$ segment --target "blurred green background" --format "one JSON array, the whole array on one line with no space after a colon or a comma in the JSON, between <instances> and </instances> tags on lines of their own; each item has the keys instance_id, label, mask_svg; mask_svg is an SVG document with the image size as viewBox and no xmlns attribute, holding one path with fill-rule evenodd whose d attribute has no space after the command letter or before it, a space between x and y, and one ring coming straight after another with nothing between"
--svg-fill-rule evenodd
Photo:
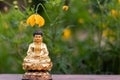
<instances>
[{"instance_id":1,"label":"blurred green background","mask_svg":"<svg viewBox=\"0 0 120 80\"><path fill-rule=\"evenodd\" d=\"M32 34L35 30L39 29L43 31L44 33L44 41L47 45L49 51L49 55L52 60L53 64L53 67L51 71L52 74L120 74L120 0L0 0L0 73L16 73L20 74L25 72L22 68L22 63L27 51L28 47L28 46L32 41ZM45 24L43 27L39 27L36 25L32 27L26 23L27 18L35 12L36 6L40 3L43 5L38 7L38 12L45 20ZM69 9L65 11L63 8L64 5L68 5Z\"/></svg>"}]
</instances>

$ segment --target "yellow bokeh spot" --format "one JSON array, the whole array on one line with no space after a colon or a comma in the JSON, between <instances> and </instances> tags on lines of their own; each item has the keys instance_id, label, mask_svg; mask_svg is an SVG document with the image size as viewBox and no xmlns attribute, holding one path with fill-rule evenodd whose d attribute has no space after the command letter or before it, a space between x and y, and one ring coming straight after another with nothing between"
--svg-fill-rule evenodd
<instances>
[{"instance_id":1,"label":"yellow bokeh spot","mask_svg":"<svg viewBox=\"0 0 120 80\"><path fill-rule=\"evenodd\" d=\"M116 18L117 16L118 18L118 12L116 10L112 9L111 11L111 15Z\"/></svg>"},{"instance_id":2,"label":"yellow bokeh spot","mask_svg":"<svg viewBox=\"0 0 120 80\"><path fill-rule=\"evenodd\" d=\"M65 5L63 7L64 12L65 10L66 12L69 8L69 6Z\"/></svg>"},{"instance_id":3,"label":"yellow bokeh spot","mask_svg":"<svg viewBox=\"0 0 120 80\"><path fill-rule=\"evenodd\" d=\"M63 33L62 37L64 40L68 40L71 36L71 30L68 28L64 30Z\"/></svg>"},{"instance_id":4,"label":"yellow bokeh spot","mask_svg":"<svg viewBox=\"0 0 120 80\"><path fill-rule=\"evenodd\" d=\"M107 29L103 31L102 36L102 37L106 38L106 37L114 35L113 31L109 29Z\"/></svg>"},{"instance_id":5,"label":"yellow bokeh spot","mask_svg":"<svg viewBox=\"0 0 120 80\"><path fill-rule=\"evenodd\" d=\"M79 20L78 18L78 23L83 24L84 22L84 21L81 17Z\"/></svg>"},{"instance_id":6,"label":"yellow bokeh spot","mask_svg":"<svg viewBox=\"0 0 120 80\"><path fill-rule=\"evenodd\" d=\"M120 3L120 0L117 1Z\"/></svg>"}]
</instances>

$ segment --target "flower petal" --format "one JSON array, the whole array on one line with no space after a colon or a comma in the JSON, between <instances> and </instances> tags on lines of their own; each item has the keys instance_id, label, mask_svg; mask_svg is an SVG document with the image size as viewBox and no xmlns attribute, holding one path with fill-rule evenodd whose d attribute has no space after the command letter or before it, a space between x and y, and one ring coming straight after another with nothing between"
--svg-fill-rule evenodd
<instances>
[{"instance_id":1,"label":"flower petal","mask_svg":"<svg viewBox=\"0 0 120 80\"><path fill-rule=\"evenodd\" d=\"M27 24L29 24L33 27L35 24L35 14L31 15L27 20Z\"/></svg>"},{"instance_id":2,"label":"flower petal","mask_svg":"<svg viewBox=\"0 0 120 80\"><path fill-rule=\"evenodd\" d=\"M43 17L38 14L36 14L35 17L36 25L37 23L39 27L43 26L45 23L45 21Z\"/></svg>"}]
</instances>

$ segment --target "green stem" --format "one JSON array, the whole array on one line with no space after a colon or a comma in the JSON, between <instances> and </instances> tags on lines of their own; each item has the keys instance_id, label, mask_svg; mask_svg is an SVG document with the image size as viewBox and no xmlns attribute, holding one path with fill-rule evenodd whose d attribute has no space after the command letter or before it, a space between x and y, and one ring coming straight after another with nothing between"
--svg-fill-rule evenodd
<instances>
[{"instance_id":1,"label":"green stem","mask_svg":"<svg viewBox=\"0 0 120 80\"><path fill-rule=\"evenodd\" d=\"M102 7L99 0L97 0L98 5L101 11L102 11Z\"/></svg>"},{"instance_id":2,"label":"green stem","mask_svg":"<svg viewBox=\"0 0 120 80\"><path fill-rule=\"evenodd\" d=\"M99 51L98 63L99 63L98 68L100 71L101 67L101 63L102 65L101 59L102 49L101 45L102 37L102 31L103 31L101 27L99 27L99 35L98 36L99 40L98 44L99 43L98 45ZM104 18L103 17L104 13L103 10L104 10L102 5L101 5L99 0L97 0L98 5L101 12L100 23L102 27L102 23Z\"/></svg>"},{"instance_id":3,"label":"green stem","mask_svg":"<svg viewBox=\"0 0 120 80\"><path fill-rule=\"evenodd\" d=\"M99 29L99 37L98 35L99 39L99 44L100 52L101 54L101 47L102 35L102 30L100 26ZM99 1L100 0L97 0L97 2L99 6L101 13L101 18L100 21L101 19L100 23L102 27L103 17L103 10L101 5Z\"/></svg>"},{"instance_id":4,"label":"green stem","mask_svg":"<svg viewBox=\"0 0 120 80\"><path fill-rule=\"evenodd\" d=\"M51 20L47 13L47 12L44 6L40 3L39 3L36 8L36 14L38 10L39 5L40 7L41 5L43 9L50 22L51 22Z\"/></svg>"}]
</instances>

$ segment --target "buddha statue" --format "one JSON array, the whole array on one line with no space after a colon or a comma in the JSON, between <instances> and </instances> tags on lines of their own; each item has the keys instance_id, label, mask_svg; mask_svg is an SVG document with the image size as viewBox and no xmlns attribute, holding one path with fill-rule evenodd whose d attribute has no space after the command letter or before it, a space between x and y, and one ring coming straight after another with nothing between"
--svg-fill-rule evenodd
<instances>
[{"instance_id":1,"label":"buddha statue","mask_svg":"<svg viewBox=\"0 0 120 80\"><path fill-rule=\"evenodd\" d=\"M45 43L43 43L43 35L42 31L38 31L40 30L36 31L33 33L33 43L29 44L28 50L27 52L27 56L24 58L23 63L23 69L27 71L23 76L23 79L22 80L30 79L31 80L52 80L51 76L48 71L50 71L52 67L52 63L50 57L49 58L49 53L47 47Z\"/></svg>"}]
</instances>

